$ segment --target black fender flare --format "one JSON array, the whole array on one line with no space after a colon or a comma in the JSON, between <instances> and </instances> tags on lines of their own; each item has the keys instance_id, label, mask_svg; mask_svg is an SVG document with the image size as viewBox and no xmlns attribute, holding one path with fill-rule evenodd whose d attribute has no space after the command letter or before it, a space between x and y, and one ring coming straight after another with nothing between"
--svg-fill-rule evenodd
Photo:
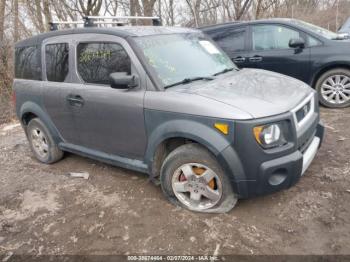
<instances>
[{"instance_id":1,"label":"black fender flare","mask_svg":"<svg viewBox=\"0 0 350 262\"><path fill-rule=\"evenodd\" d=\"M36 104L30 101L28 101L24 103L23 104L20 108L18 116L20 118L22 126L24 124L23 121L23 116L28 113L31 113L37 116L46 126L49 130L52 137L57 144L63 141L63 140L59 132L50 118L46 112Z\"/></svg>"},{"instance_id":2,"label":"black fender flare","mask_svg":"<svg viewBox=\"0 0 350 262\"><path fill-rule=\"evenodd\" d=\"M228 139L222 134L214 128L199 122L195 122L187 119L177 119L164 122L155 128L149 135L148 144L145 156L145 162L149 168L149 172L152 176L152 170L151 170L154 157L156 150L161 143L170 138L183 138L195 141L207 149L215 156L229 178L233 182L243 180L245 179L245 177L240 159Z\"/></svg>"}]
</instances>

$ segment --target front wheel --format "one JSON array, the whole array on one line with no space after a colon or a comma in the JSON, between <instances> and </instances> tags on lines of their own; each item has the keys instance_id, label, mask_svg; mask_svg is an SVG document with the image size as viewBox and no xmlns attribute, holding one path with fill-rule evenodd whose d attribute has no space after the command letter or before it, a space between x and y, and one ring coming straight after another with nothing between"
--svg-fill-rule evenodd
<instances>
[{"instance_id":1,"label":"front wheel","mask_svg":"<svg viewBox=\"0 0 350 262\"><path fill-rule=\"evenodd\" d=\"M178 147L168 155L164 161L161 171L161 184L163 192L171 202L193 211L212 213L222 213L230 211L236 205L237 198L233 192L229 181L214 157L209 151L197 144L192 143Z\"/></svg>"},{"instance_id":2,"label":"front wheel","mask_svg":"<svg viewBox=\"0 0 350 262\"><path fill-rule=\"evenodd\" d=\"M323 74L318 80L316 84L316 89L318 93L321 104L327 107L332 108L342 108L350 106L350 70L346 69L339 68L330 70Z\"/></svg>"}]
</instances>

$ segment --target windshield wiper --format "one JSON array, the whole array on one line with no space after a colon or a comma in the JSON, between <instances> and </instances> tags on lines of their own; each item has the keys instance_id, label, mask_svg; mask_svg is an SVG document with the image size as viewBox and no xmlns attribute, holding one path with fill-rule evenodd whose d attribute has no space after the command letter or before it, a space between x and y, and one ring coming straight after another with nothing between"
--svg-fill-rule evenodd
<instances>
[{"instance_id":1,"label":"windshield wiper","mask_svg":"<svg viewBox=\"0 0 350 262\"><path fill-rule=\"evenodd\" d=\"M219 72L214 74L213 76L215 76L229 72L234 70L236 68L227 68Z\"/></svg>"},{"instance_id":2,"label":"windshield wiper","mask_svg":"<svg viewBox=\"0 0 350 262\"><path fill-rule=\"evenodd\" d=\"M178 82L165 86L164 85L164 89L165 89L178 85L186 84L192 82L200 80L207 80L209 81L215 79L213 78L208 76L206 77L198 77L186 78Z\"/></svg>"}]
</instances>

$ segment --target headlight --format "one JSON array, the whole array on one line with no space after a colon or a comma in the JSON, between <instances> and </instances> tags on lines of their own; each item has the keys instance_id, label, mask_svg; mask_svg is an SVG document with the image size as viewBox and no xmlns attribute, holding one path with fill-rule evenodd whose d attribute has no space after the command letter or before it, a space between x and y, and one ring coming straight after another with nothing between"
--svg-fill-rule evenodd
<instances>
[{"instance_id":1,"label":"headlight","mask_svg":"<svg viewBox=\"0 0 350 262\"><path fill-rule=\"evenodd\" d=\"M256 141L264 148L267 149L277 147L286 144L286 140L283 134L283 132L282 128L280 124L267 124L269 125L265 125L254 127L254 130L253 130Z\"/></svg>"}]
</instances>

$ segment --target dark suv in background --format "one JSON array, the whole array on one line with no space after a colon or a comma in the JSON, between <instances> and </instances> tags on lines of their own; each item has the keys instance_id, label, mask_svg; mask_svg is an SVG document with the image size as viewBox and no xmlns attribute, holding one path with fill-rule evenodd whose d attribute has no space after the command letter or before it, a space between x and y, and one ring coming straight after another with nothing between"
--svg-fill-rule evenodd
<instances>
[{"instance_id":1,"label":"dark suv in background","mask_svg":"<svg viewBox=\"0 0 350 262\"><path fill-rule=\"evenodd\" d=\"M213 38L237 65L242 68L258 68L273 71L294 77L301 80L310 85L317 90L321 103L326 106L333 108L346 107L350 105L350 41L343 38L337 34L322 28L299 20L289 19L271 19L267 20L262 20L246 22L234 22L204 27L200 29Z\"/></svg>"}]
</instances>

